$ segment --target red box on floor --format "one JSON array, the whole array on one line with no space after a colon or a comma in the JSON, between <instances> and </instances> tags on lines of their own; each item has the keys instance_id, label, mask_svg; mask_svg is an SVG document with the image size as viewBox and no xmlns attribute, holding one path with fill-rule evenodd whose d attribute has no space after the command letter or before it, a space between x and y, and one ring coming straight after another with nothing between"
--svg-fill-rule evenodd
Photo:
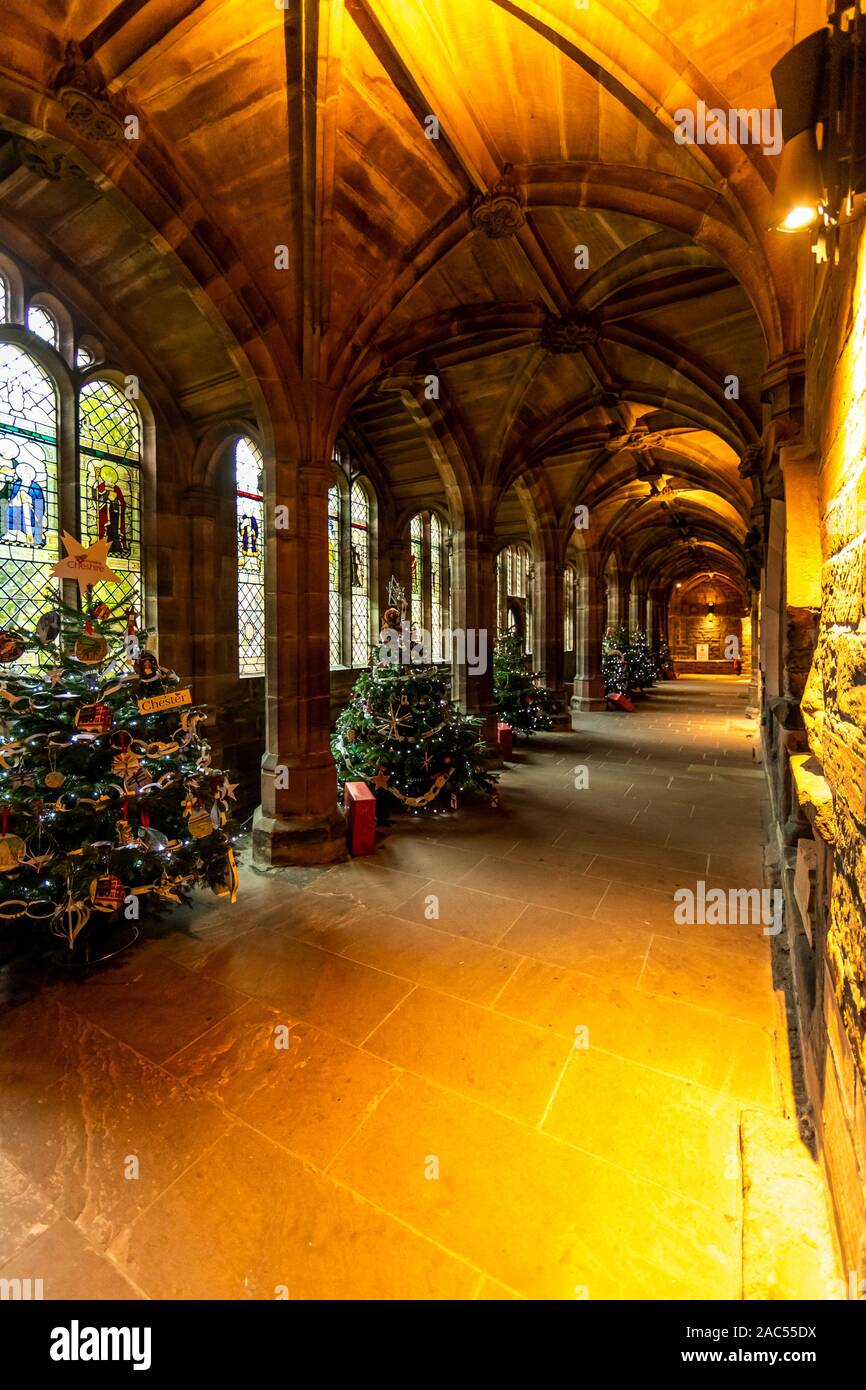
<instances>
[{"instance_id":1,"label":"red box on floor","mask_svg":"<svg viewBox=\"0 0 866 1390\"><path fill-rule=\"evenodd\" d=\"M497 723L497 740L502 753L503 758L507 759L512 757L513 733L512 727L504 723Z\"/></svg>"},{"instance_id":2,"label":"red box on floor","mask_svg":"<svg viewBox=\"0 0 866 1390\"><path fill-rule=\"evenodd\" d=\"M376 806L375 795L364 782L346 782L344 790L344 805L348 820L348 849L354 857L375 852Z\"/></svg>"},{"instance_id":3,"label":"red box on floor","mask_svg":"<svg viewBox=\"0 0 866 1390\"><path fill-rule=\"evenodd\" d=\"M624 695L620 693L610 693L607 698L611 703L624 710L630 712L634 712L636 708L633 702Z\"/></svg>"}]
</instances>

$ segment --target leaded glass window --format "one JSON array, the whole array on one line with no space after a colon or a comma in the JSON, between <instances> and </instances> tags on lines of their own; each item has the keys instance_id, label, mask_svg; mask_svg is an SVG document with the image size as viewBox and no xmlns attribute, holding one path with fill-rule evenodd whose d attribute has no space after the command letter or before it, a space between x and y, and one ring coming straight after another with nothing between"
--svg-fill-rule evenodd
<instances>
[{"instance_id":1,"label":"leaded glass window","mask_svg":"<svg viewBox=\"0 0 866 1390\"><path fill-rule=\"evenodd\" d=\"M55 348L59 348L59 328L54 315L40 305L31 305L27 312L27 328L35 335Z\"/></svg>"},{"instance_id":2,"label":"leaded glass window","mask_svg":"<svg viewBox=\"0 0 866 1390\"><path fill-rule=\"evenodd\" d=\"M570 567L566 567L564 577L563 611L564 619L564 650L569 651L575 650L575 577L574 572Z\"/></svg>"},{"instance_id":3,"label":"leaded glass window","mask_svg":"<svg viewBox=\"0 0 866 1390\"><path fill-rule=\"evenodd\" d=\"M50 569L59 558L57 440L57 398L52 378L30 354L13 344L0 344L0 504L2 508L2 529L0 533L0 626L13 625L30 632L45 610L58 584Z\"/></svg>"},{"instance_id":4,"label":"leaded glass window","mask_svg":"<svg viewBox=\"0 0 866 1390\"><path fill-rule=\"evenodd\" d=\"M103 539L109 540L108 563L118 577L116 581L94 586L94 599L103 601L117 613L132 608L142 622L141 561L141 423L138 410L119 387L108 381L95 380L82 387L79 397L80 476L82 544L89 545Z\"/></svg>"},{"instance_id":5,"label":"leaded glass window","mask_svg":"<svg viewBox=\"0 0 866 1390\"><path fill-rule=\"evenodd\" d=\"M0 323L7 322L9 314L9 302L10 298L8 282L4 276L0 275Z\"/></svg>"},{"instance_id":6,"label":"leaded glass window","mask_svg":"<svg viewBox=\"0 0 866 1390\"><path fill-rule=\"evenodd\" d=\"M442 526L438 515L433 511L430 522L430 564L431 586L431 632L432 660L443 661L443 576L444 552Z\"/></svg>"},{"instance_id":7,"label":"leaded glass window","mask_svg":"<svg viewBox=\"0 0 866 1390\"><path fill-rule=\"evenodd\" d=\"M329 646L331 667L343 665L343 632L341 571L342 561L341 527L342 501L340 488L336 484L329 489L328 498L328 561L329 583Z\"/></svg>"},{"instance_id":8,"label":"leaded glass window","mask_svg":"<svg viewBox=\"0 0 866 1390\"><path fill-rule=\"evenodd\" d=\"M423 597L424 575L424 530L422 516L419 514L412 518L410 526L410 554L411 604L410 614L412 626L420 635L424 627L424 608Z\"/></svg>"},{"instance_id":9,"label":"leaded glass window","mask_svg":"<svg viewBox=\"0 0 866 1390\"><path fill-rule=\"evenodd\" d=\"M239 676L256 677L265 675L264 500L264 471L263 456L257 444L247 436L237 441L235 453L236 516L237 522L238 626Z\"/></svg>"},{"instance_id":10,"label":"leaded glass window","mask_svg":"<svg viewBox=\"0 0 866 1390\"><path fill-rule=\"evenodd\" d=\"M351 492L350 559L351 573L351 621L352 665L356 667L365 666L370 658L370 576L369 553L369 499L360 485L353 485Z\"/></svg>"},{"instance_id":11,"label":"leaded glass window","mask_svg":"<svg viewBox=\"0 0 866 1390\"><path fill-rule=\"evenodd\" d=\"M76 365L81 371L94 364L94 358L93 354L87 347L79 347L76 352Z\"/></svg>"}]
</instances>

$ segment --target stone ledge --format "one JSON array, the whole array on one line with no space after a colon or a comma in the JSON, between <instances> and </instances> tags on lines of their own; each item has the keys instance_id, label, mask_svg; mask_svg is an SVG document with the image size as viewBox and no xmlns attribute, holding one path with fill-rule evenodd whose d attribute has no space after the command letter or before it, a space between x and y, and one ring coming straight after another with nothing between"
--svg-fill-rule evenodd
<instances>
[{"instance_id":1,"label":"stone ledge","mask_svg":"<svg viewBox=\"0 0 866 1390\"><path fill-rule=\"evenodd\" d=\"M798 801L815 833L831 846L836 840L835 812L832 791L824 777L821 764L813 755L799 753L790 755L790 766Z\"/></svg>"}]
</instances>

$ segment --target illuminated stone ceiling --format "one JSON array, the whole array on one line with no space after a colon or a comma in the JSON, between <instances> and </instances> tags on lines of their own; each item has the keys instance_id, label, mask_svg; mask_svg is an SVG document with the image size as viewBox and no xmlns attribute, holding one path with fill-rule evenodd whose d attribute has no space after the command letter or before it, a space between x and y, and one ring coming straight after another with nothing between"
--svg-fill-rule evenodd
<instances>
[{"instance_id":1,"label":"illuminated stone ceiling","mask_svg":"<svg viewBox=\"0 0 866 1390\"><path fill-rule=\"evenodd\" d=\"M800 344L798 281L805 273L803 255L766 229L775 163L756 147L677 145L673 115L681 107L773 105L768 70L790 44L823 21L821 5L761 0L725 10L704 0L590 0L583 11L566 0L291 0L287 11L266 0L7 0L0 46L0 91L7 130L71 151L89 177L51 182L15 165L0 184L0 214L10 239L18 228L82 279L137 339L148 340L161 378L194 420L197 401L216 390L227 413L268 414L276 436L285 424L302 459L327 448L341 425L388 482L398 518L421 500L447 496L456 520L519 535L554 529L565 539L575 502L592 506L594 544L641 560L661 579L696 568L695 546L733 573L740 572L752 490L737 474L738 457L762 430L761 379L767 364ZM70 39L79 45L95 101L140 119L140 139L102 142L68 122L57 87ZM513 234L492 239L478 223L477 208L505 177L520 206ZM639 421L655 437L651 447L612 449ZM734 373L740 399L725 399L724 383ZM289 270L274 264L279 246L288 248ZM430 376L438 379L438 401L424 394Z\"/></svg>"}]
</instances>

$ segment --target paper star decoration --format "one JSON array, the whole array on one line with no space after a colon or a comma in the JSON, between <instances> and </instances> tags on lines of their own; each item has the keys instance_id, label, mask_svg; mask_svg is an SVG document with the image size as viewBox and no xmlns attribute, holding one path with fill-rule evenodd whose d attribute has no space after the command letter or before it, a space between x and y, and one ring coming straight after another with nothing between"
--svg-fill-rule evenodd
<instances>
[{"instance_id":1,"label":"paper star decoration","mask_svg":"<svg viewBox=\"0 0 866 1390\"><path fill-rule=\"evenodd\" d=\"M81 543L67 532L63 532L62 538L67 554L52 566L53 573L62 578L75 579L82 593L91 585L101 582L116 582L119 576L106 564L110 541L105 537L86 548Z\"/></svg>"}]
</instances>

